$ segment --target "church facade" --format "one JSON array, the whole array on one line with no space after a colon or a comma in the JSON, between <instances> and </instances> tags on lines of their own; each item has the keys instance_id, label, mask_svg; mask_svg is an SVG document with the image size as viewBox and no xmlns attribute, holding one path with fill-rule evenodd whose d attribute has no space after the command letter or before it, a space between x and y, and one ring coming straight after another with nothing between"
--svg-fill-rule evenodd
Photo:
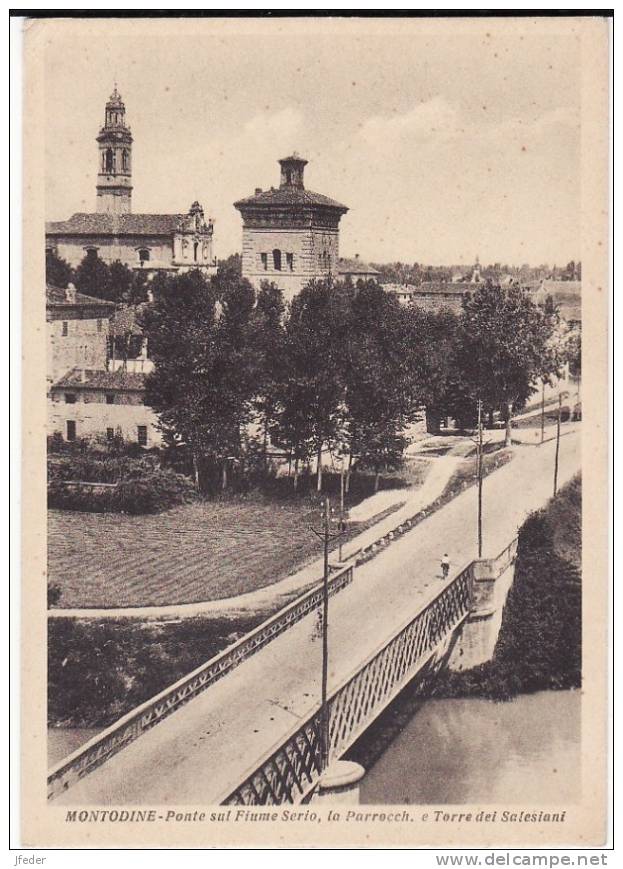
<instances>
[{"instance_id":1,"label":"church facade","mask_svg":"<svg viewBox=\"0 0 623 869\"><path fill-rule=\"evenodd\" d=\"M347 207L323 195L306 190L304 184L304 171L307 161L296 154L280 160L281 176L279 188L263 191L258 188L253 196L238 201L233 205L241 214L243 221L242 246L242 274L258 289L263 281L274 283L283 290L285 299L290 300L313 278L339 277L339 222Z\"/></svg>"},{"instance_id":2,"label":"church facade","mask_svg":"<svg viewBox=\"0 0 623 869\"><path fill-rule=\"evenodd\" d=\"M206 218L202 206L195 200L187 213L157 214L132 212L132 134L125 118L125 106L116 88L106 104L104 125L97 136L98 150L98 169L96 189L96 212L76 213L67 220L46 223L46 250L54 252L75 267L88 255L96 255L107 263L118 260L133 269L180 272L198 268L208 273L215 271L216 263L213 252L213 221Z\"/></svg>"}]
</instances>

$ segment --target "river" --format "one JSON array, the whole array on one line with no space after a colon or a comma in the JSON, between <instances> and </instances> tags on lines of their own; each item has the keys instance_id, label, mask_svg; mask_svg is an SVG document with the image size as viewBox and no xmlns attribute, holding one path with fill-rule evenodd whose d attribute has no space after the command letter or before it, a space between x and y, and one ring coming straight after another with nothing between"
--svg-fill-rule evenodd
<instances>
[{"instance_id":1,"label":"river","mask_svg":"<svg viewBox=\"0 0 623 869\"><path fill-rule=\"evenodd\" d=\"M464 803L505 804L566 804L578 801L580 797L581 760L580 739L581 691L544 691L501 703L472 698L426 701L368 771L361 785L360 798L363 804L460 804Z\"/></svg>"}]
</instances>

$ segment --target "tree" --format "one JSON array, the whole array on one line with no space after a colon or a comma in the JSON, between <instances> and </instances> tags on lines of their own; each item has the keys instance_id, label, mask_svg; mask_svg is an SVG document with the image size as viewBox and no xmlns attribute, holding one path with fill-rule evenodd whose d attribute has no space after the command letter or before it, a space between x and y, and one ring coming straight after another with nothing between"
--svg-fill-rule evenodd
<instances>
[{"instance_id":1,"label":"tree","mask_svg":"<svg viewBox=\"0 0 623 869\"><path fill-rule=\"evenodd\" d=\"M46 250L46 282L51 285L60 288L67 288L69 283L75 283L74 271L67 261L61 258L53 250Z\"/></svg>"},{"instance_id":2,"label":"tree","mask_svg":"<svg viewBox=\"0 0 623 869\"><path fill-rule=\"evenodd\" d=\"M275 284L263 282L257 295L257 302L253 317L253 341L258 354L257 363L258 376L254 404L261 420L262 430L262 448L264 472L268 469L268 442L270 430L276 424L277 401L276 386L280 378L283 366L284 338L283 320L285 309L282 292Z\"/></svg>"},{"instance_id":3,"label":"tree","mask_svg":"<svg viewBox=\"0 0 623 869\"><path fill-rule=\"evenodd\" d=\"M111 292L110 271L106 263L94 252L88 252L78 266L75 273L75 283L78 290L87 295L107 300L111 300Z\"/></svg>"},{"instance_id":4,"label":"tree","mask_svg":"<svg viewBox=\"0 0 623 869\"><path fill-rule=\"evenodd\" d=\"M154 281L154 302L142 312L142 325L150 343L150 353L156 368L146 379L146 400L160 416L161 424L170 442L186 445L191 454L196 486L208 488L220 472L221 488L226 488L228 467L232 459L239 459L242 453L243 431L251 419L254 385L257 378L257 355L251 341L254 291L247 281L229 274L215 276L209 282L198 270L174 277L158 276Z\"/></svg>"},{"instance_id":5,"label":"tree","mask_svg":"<svg viewBox=\"0 0 623 869\"><path fill-rule=\"evenodd\" d=\"M292 301L284 328L283 361L281 375L275 386L275 397L279 410L273 430L276 443L287 444L295 459L295 481L297 477L299 461L307 459L312 445L317 457L317 490L322 491L322 452L324 447L333 444L343 428L344 420L344 387L341 366L343 359L342 352L348 336L350 294L353 290L344 283L334 284L330 281L311 281Z\"/></svg>"},{"instance_id":6,"label":"tree","mask_svg":"<svg viewBox=\"0 0 623 869\"><path fill-rule=\"evenodd\" d=\"M558 321L556 311L547 311L533 303L526 291L514 286L502 288L494 285L485 285L472 294L465 295L460 322L458 364L463 382L474 396L482 400L486 409L500 409L506 421L506 445L511 445L511 428L513 409L523 405L534 390L537 378L547 379L559 371L561 360L556 344L552 341Z\"/></svg>"},{"instance_id":7,"label":"tree","mask_svg":"<svg viewBox=\"0 0 623 869\"><path fill-rule=\"evenodd\" d=\"M383 290L382 286L373 281L361 282L351 298L350 323L341 366L345 384L345 435L349 450L348 487L352 458L357 457L362 465L372 468L375 473L375 490L377 492L381 468L395 468L400 464L406 442L401 433L416 407L409 356L409 337L404 322L405 314L397 299Z\"/></svg>"}]
</instances>

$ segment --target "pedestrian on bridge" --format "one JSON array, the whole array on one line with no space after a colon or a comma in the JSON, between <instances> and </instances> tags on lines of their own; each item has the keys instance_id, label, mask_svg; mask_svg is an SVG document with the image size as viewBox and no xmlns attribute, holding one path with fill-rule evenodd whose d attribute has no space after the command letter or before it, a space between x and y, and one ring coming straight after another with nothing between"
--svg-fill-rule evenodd
<instances>
[{"instance_id":1,"label":"pedestrian on bridge","mask_svg":"<svg viewBox=\"0 0 623 869\"><path fill-rule=\"evenodd\" d=\"M444 580L448 578L450 567L450 563L449 558L447 553L445 553L442 558L441 561L442 577Z\"/></svg>"}]
</instances>

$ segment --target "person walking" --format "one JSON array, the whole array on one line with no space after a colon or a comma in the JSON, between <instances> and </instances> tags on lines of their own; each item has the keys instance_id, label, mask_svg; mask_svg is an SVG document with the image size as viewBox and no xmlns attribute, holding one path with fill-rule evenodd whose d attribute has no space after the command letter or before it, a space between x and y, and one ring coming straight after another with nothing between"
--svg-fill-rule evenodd
<instances>
[{"instance_id":1,"label":"person walking","mask_svg":"<svg viewBox=\"0 0 623 869\"><path fill-rule=\"evenodd\" d=\"M450 563L449 558L447 553L445 553L442 558L441 561L442 577L444 580L448 578L450 567Z\"/></svg>"}]
</instances>

